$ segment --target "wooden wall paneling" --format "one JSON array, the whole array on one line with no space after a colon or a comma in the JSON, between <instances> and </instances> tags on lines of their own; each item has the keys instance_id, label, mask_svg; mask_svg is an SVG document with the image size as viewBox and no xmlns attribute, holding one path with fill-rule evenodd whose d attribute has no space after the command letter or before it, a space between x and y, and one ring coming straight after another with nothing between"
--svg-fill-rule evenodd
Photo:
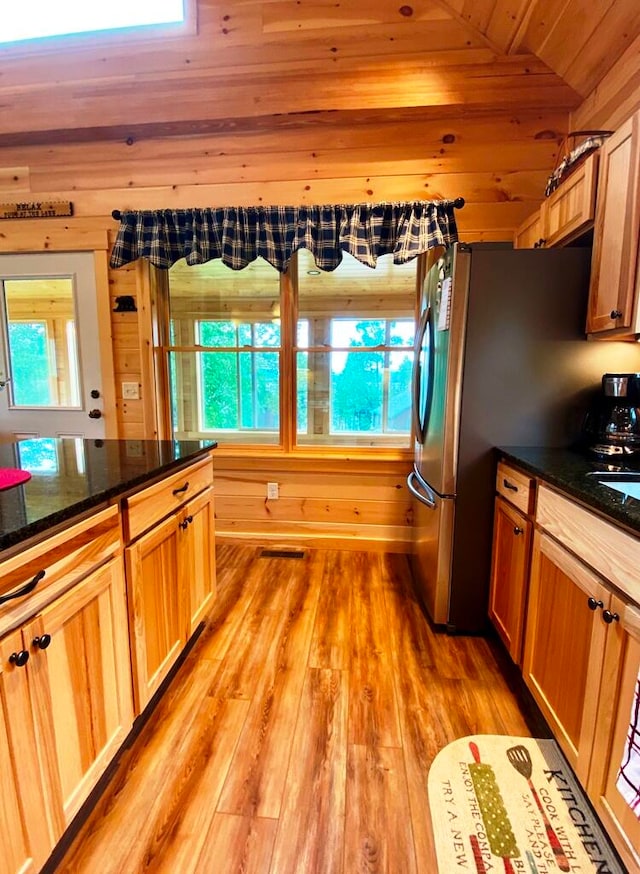
<instances>
[{"instance_id":1,"label":"wooden wall paneling","mask_svg":"<svg viewBox=\"0 0 640 874\"><path fill-rule=\"evenodd\" d=\"M147 261L139 260L136 265L139 343L140 365L140 376L139 381L141 394L145 439L154 439L158 438L158 412L156 406L156 394L153 388L155 381L152 318L152 305L149 266Z\"/></svg>"},{"instance_id":2,"label":"wooden wall paneling","mask_svg":"<svg viewBox=\"0 0 640 874\"><path fill-rule=\"evenodd\" d=\"M640 108L640 65L638 61L640 54L640 36L637 36L579 107L572 112L570 118L570 129L617 129L636 109Z\"/></svg>"},{"instance_id":3,"label":"wooden wall paneling","mask_svg":"<svg viewBox=\"0 0 640 874\"><path fill-rule=\"evenodd\" d=\"M115 377L114 369L113 346L108 265L108 254L104 249L94 252L94 265L96 285L97 302L98 331L100 364L102 383L102 403L97 406L103 410L105 433L105 438L116 439L119 435L119 425L117 413Z\"/></svg>"}]
</instances>

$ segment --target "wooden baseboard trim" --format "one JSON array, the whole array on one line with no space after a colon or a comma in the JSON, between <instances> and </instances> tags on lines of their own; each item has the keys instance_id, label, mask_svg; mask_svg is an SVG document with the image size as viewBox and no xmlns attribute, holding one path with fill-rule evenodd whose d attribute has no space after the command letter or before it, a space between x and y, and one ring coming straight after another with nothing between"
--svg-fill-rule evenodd
<instances>
[{"instance_id":1,"label":"wooden baseboard trim","mask_svg":"<svg viewBox=\"0 0 640 874\"><path fill-rule=\"evenodd\" d=\"M299 535L271 533L243 533L237 532L227 533L216 528L215 539L217 543L242 543L246 545L261 545L268 543L270 547L276 547L280 549L293 548L298 549L302 547L363 551L397 553L411 553L411 542L403 540L386 540L371 538L356 538L332 534L328 536L303 534Z\"/></svg>"}]
</instances>

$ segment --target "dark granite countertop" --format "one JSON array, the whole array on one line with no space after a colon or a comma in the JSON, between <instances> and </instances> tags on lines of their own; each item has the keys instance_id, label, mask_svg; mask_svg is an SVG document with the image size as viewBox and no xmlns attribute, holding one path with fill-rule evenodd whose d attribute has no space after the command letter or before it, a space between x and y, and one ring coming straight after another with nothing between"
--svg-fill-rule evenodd
<instances>
[{"instance_id":1,"label":"dark granite countertop","mask_svg":"<svg viewBox=\"0 0 640 874\"><path fill-rule=\"evenodd\" d=\"M59 526L66 521L106 504L152 479L179 467L189 460L217 445L215 440L148 441L144 440L90 440L78 438L41 438L0 444L0 468L17 468L31 472L31 478L24 484L0 491L0 550L5 550Z\"/></svg>"},{"instance_id":2,"label":"dark granite countertop","mask_svg":"<svg viewBox=\"0 0 640 874\"><path fill-rule=\"evenodd\" d=\"M610 520L640 535L640 502L598 482L598 477L586 475L591 472L618 472L628 470L640 471L639 462L619 461L613 458L603 461L577 450L533 447L498 447L498 452L518 466L561 490L590 508L605 516Z\"/></svg>"}]
</instances>

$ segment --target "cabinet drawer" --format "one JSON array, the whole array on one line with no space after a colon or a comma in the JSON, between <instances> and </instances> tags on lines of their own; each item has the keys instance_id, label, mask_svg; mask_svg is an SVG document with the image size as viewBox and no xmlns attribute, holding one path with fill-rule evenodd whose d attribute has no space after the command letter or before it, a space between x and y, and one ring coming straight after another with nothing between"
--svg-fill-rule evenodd
<instances>
[{"instance_id":1,"label":"cabinet drawer","mask_svg":"<svg viewBox=\"0 0 640 874\"><path fill-rule=\"evenodd\" d=\"M534 489L534 482L531 477L504 462L499 462L497 470L496 487L497 492L526 515L533 513Z\"/></svg>"},{"instance_id":2,"label":"cabinet drawer","mask_svg":"<svg viewBox=\"0 0 640 874\"><path fill-rule=\"evenodd\" d=\"M640 580L636 569L640 566L640 539L628 534L602 518L578 505L542 484L538 492L536 522L545 530L604 578L609 581L636 603L640 603Z\"/></svg>"},{"instance_id":3,"label":"cabinet drawer","mask_svg":"<svg viewBox=\"0 0 640 874\"><path fill-rule=\"evenodd\" d=\"M0 563L0 599L9 595L16 595L0 605L0 633L3 633L33 615L55 597L88 574L91 570L119 551L121 547L120 523L117 506L112 506Z\"/></svg>"},{"instance_id":4,"label":"cabinet drawer","mask_svg":"<svg viewBox=\"0 0 640 874\"><path fill-rule=\"evenodd\" d=\"M208 457L127 498L124 503L124 529L126 542L130 542L213 483L213 469L211 459Z\"/></svg>"}]
</instances>

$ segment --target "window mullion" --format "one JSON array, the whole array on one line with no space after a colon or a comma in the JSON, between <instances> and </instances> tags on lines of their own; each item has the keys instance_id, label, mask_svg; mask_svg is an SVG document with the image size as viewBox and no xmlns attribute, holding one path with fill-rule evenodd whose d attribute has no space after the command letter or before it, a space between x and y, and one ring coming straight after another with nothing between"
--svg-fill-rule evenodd
<instances>
[{"instance_id":1,"label":"window mullion","mask_svg":"<svg viewBox=\"0 0 640 874\"><path fill-rule=\"evenodd\" d=\"M297 253L291 260L287 273L281 276L280 287L281 317L280 387L280 427L282 444L285 451L291 451L296 441L296 399L297 395L296 372L296 354L295 350L297 321Z\"/></svg>"}]
</instances>

